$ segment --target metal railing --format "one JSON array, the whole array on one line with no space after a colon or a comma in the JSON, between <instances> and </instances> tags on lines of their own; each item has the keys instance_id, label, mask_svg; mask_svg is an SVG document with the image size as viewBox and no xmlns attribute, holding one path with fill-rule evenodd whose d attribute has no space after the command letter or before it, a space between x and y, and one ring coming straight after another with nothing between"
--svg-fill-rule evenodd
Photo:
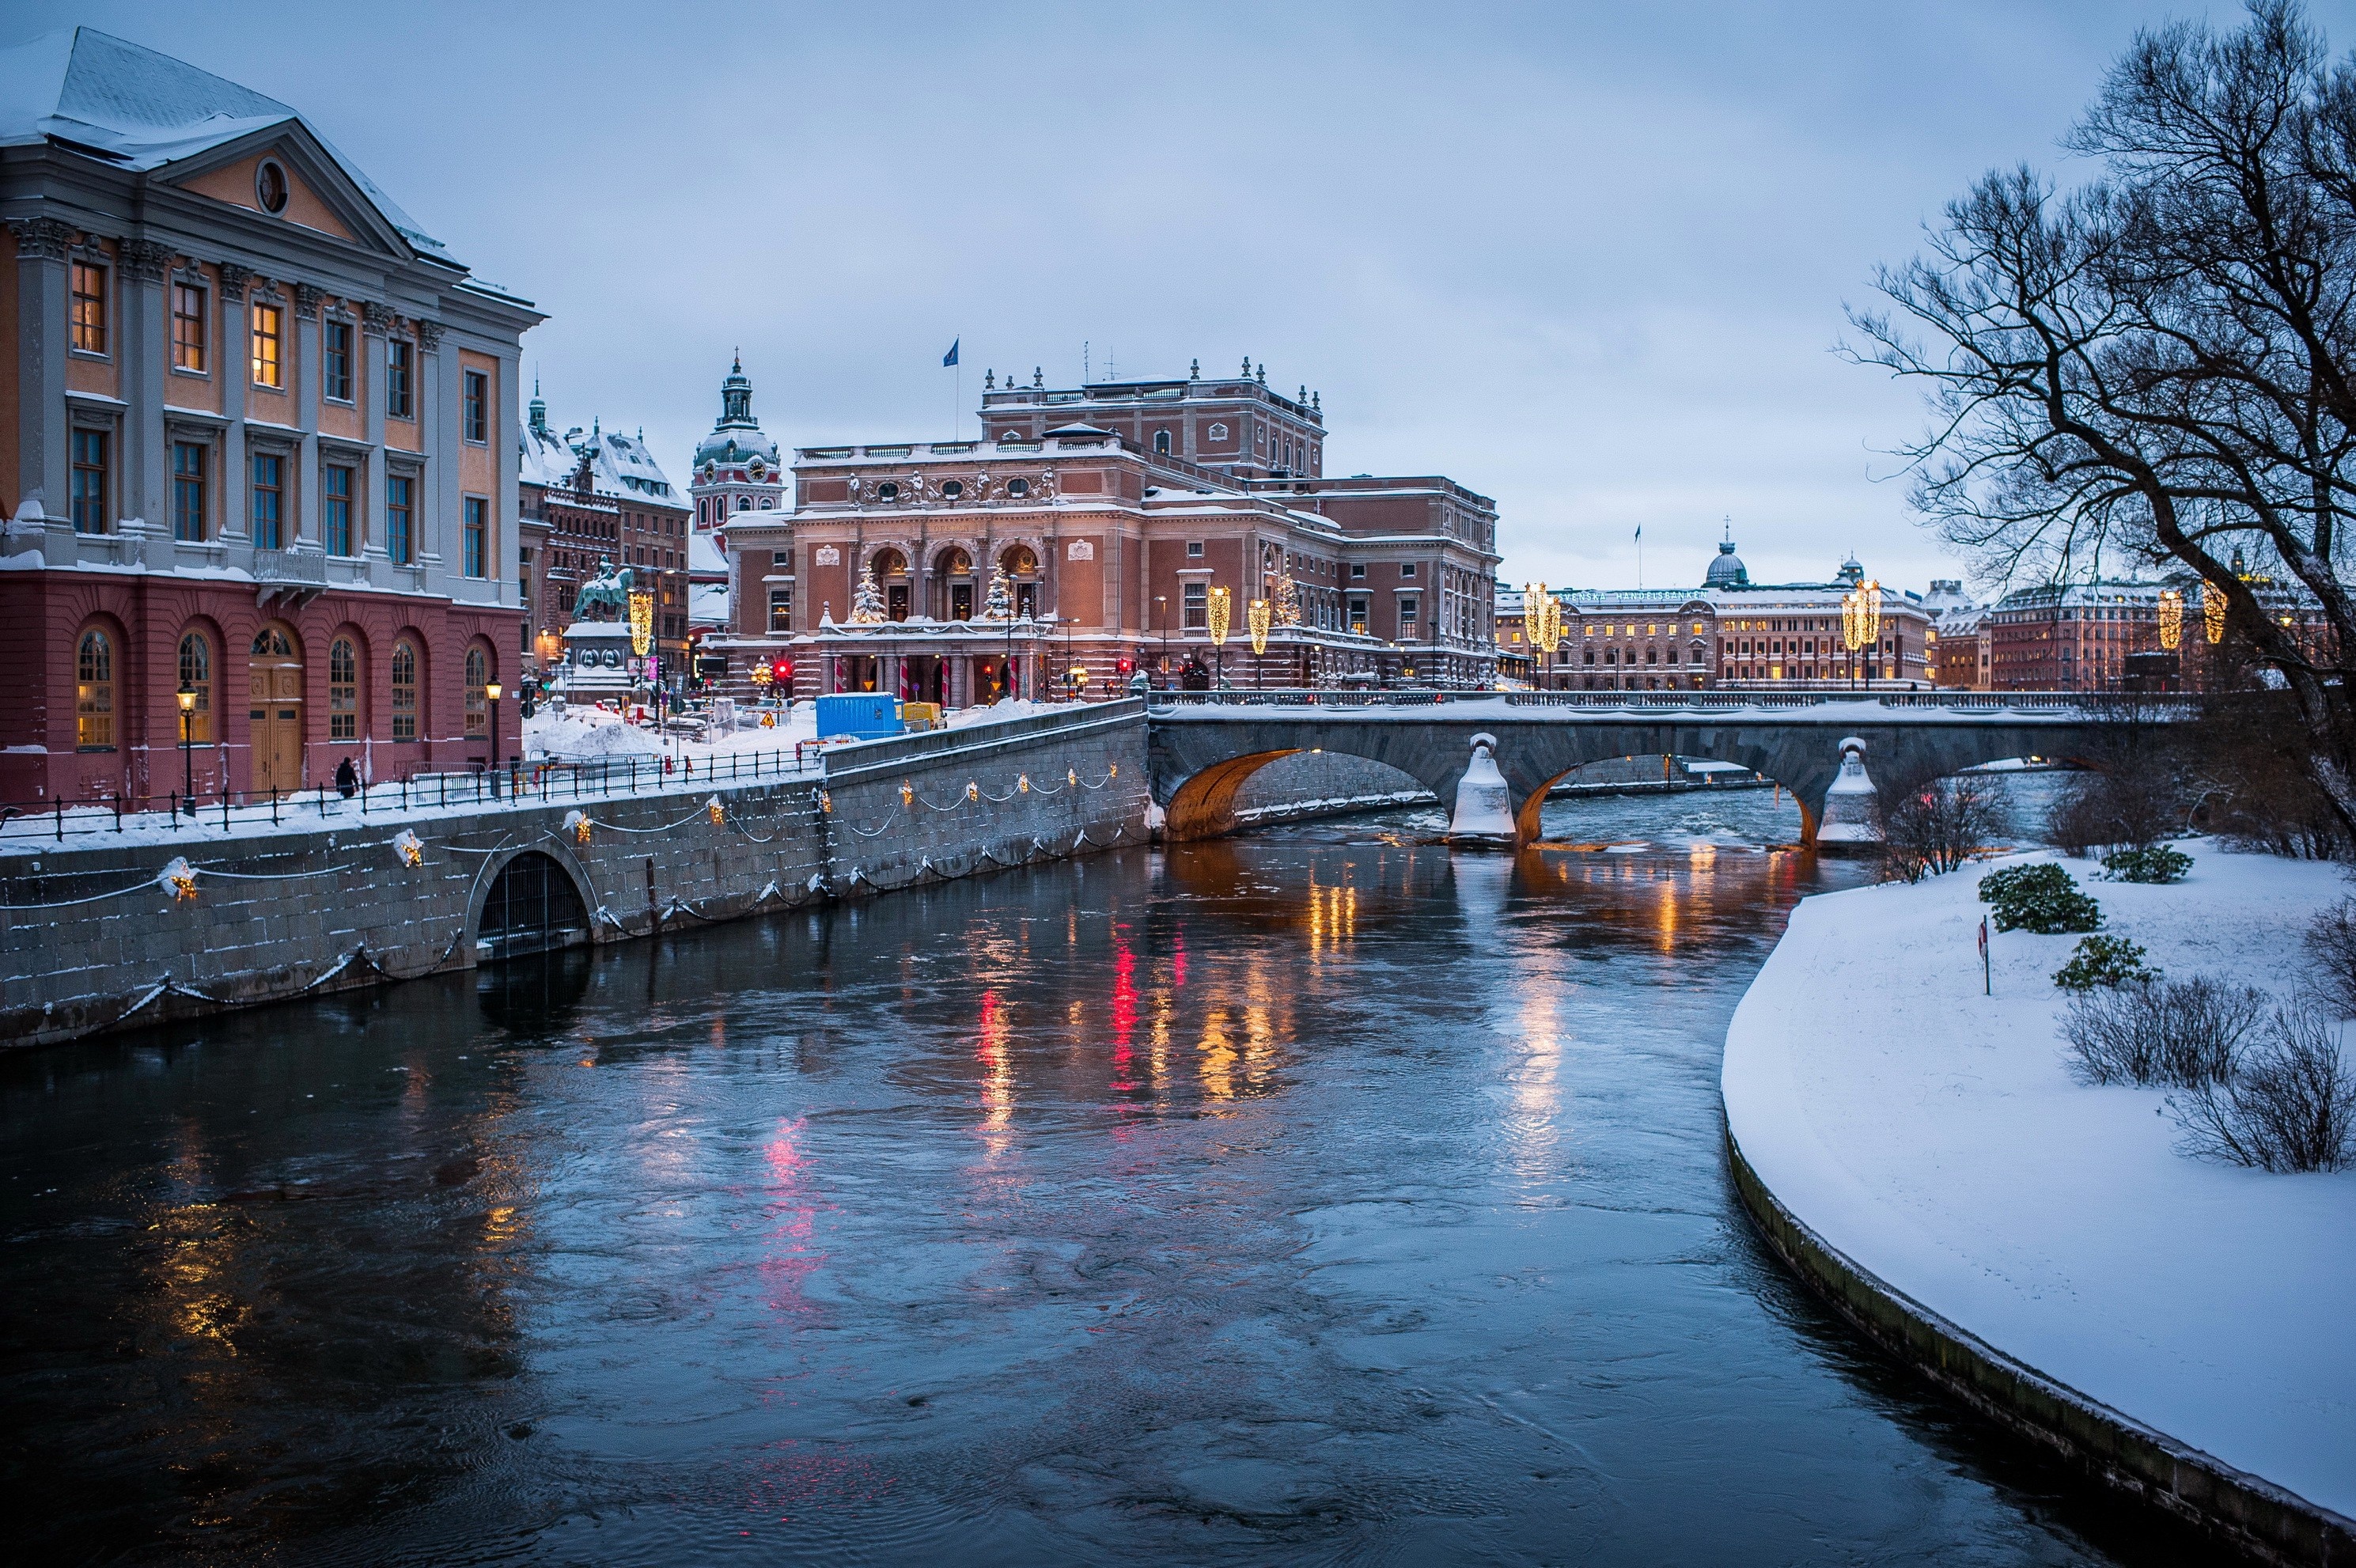
<instances>
[{"instance_id":1,"label":"metal railing","mask_svg":"<svg viewBox=\"0 0 2356 1568\"><path fill-rule=\"evenodd\" d=\"M452 809L539 805L809 776L823 766L817 757L779 750L720 752L705 756L511 759L497 769L419 774L361 787L348 798L330 783L296 790L205 791L189 798L176 790L145 797L98 794L0 802L0 843L102 834L223 833L384 820Z\"/></svg>"},{"instance_id":2,"label":"metal railing","mask_svg":"<svg viewBox=\"0 0 2356 1568\"><path fill-rule=\"evenodd\" d=\"M1748 709L1794 710L1869 703L1889 708L1985 713L2116 712L2125 707L2167 712L2190 710L2194 700L2177 696L2125 696L2108 693L1869 689L1852 691L1563 691L1350 690L1344 687L1276 690L1158 691L1148 693L1149 711L1164 712L1182 707L1227 706L1340 709L1417 708L1475 703L1517 707L1705 712L1734 712Z\"/></svg>"}]
</instances>

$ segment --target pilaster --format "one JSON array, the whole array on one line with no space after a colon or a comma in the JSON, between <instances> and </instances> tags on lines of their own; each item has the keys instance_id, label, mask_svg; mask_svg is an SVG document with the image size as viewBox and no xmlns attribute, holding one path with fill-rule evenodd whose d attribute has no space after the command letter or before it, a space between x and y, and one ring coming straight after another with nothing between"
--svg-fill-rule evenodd
<instances>
[{"instance_id":1,"label":"pilaster","mask_svg":"<svg viewBox=\"0 0 2356 1568\"><path fill-rule=\"evenodd\" d=\"M20 489L16 511L70 521L70 464L66 392L66 368L69 338L67 252L77 233L72 226L50 218L8 220L17 246L18 428Z\"/></svg>"},{"instance_id":2,"label":"pilaster","mask_svg":"<svg viewBox=\"0 0 2356 1568\"><path fill-rule=\"evenodd\" d=\"M382 581L373 564L387 560L384 539L385 389L387 375L387 339L394 317L389 306L373 301L361 303L360 341L358 346L359 385L356 390L363 410L363 430L369 455L354 502L366 542L362 553L371 562L371 576Z\"/></svg>"},{"instance_id":3,"label":"pilaster","mask_svg":"<svg viewBox=\"0 0 2356 1568\"><path fill-rule=\"evenodd\" d=\"M166 341L163 277L174 253L169 246L141 238L118 241L117 261L123 285L119 315L123 329L118 361L122 393L128 404L123 424L122 516L145 520L152 537L159 527L166 539L169 535L169 490L164 417Z\"/></svg>"},{"instance_id":4,"label":"pilaster","mask_svg":"<svg viewBox=\"0 0 2356 1568\"><path fill-rule=\"evenodd\" d=\"M251 531L251 492L244 442L244 422L252 365L251 330L247 316L246 293L252 274L241 264L224 263L220 265L220 330L215 357L224 420L220 478L222 494L221 537L228 541L245 541Z\"/></svg>"},{"instance_id":5,"label":"pilaster","mask_svg":"<svg viewBox=\"0 0 2356 1568\"><path fill-rule=\"evenodd\" d=\"M443 328L441 323L421 319L413 323L419 352L416 376L419 424L425 469L420 489L423 584L427 590L457 597L465 592L454 580L463 566L457 538L459 502L457 353L442 353Z\"/></svg>"},{"instance_id":6,"label":"pilaster","mask_svg":"<svg viewBox=\"0 0 2356 1568\"><path fill-rule=\"evenodd\" d=\"M294 532L297 541L324 546L321 493L322 488L317 436L321 415L321 310L326 297L322 289L302 283L294 288L296 347L296 421L302 430L296 463L298 502Z\"/></svg>"}]
</instances>

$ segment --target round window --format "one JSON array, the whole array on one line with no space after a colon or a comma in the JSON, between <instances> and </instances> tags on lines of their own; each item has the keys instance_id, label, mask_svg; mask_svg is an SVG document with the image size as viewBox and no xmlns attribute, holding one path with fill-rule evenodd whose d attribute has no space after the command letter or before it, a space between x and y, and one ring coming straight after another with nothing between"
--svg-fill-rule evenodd
<instances>
[{"instance_id":1,"label":"round window","mask_svg":"<svg viewBox=\"0 0 2356 1568\"><path fill-rule=\"evenodd\" d=\"M1006 486L1007 495L1015 498L1023 498L1029 494L1029 486L1027 480L1019 478L1009 480Z\"/></svg>"},{"instance_id":2,"label":"round window","mask_svg":"<svg viewBox=\"0 0 2356 1568\"><path fill-rule=\"evenodd\" d=\"M899 495L899 488L896 482L886 481L877 486L877 496L879 499L886 502L896 500Z\"/></svg>"},{"instance_id":3,"label":"round window","mask_svg":"<svg viewBox=\"0 0 2356 1568\"><path fill-rule=\"evenodd\" d=\"M942 496L948 499L954 500L959 499L964 491L961 482L955 480L944 482L940 488Z\"/></svg>"},{"instance_id":4,"label":"round window","mask_svg":"<svg viewBox=\"0 0 2356 1568\"><path fill-rule=\"evenodd\" d=\"M287 205L289 197L289 182L282 166L274 161L265 159L258 166L256 174L256 197L262 209L273 214L282 213Z\"/></svg>"}]
</instances>

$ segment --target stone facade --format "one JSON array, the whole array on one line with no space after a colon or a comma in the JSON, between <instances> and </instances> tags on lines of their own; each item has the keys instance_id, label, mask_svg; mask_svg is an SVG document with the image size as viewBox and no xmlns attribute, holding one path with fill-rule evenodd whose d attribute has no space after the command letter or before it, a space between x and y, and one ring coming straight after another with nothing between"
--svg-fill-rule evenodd
<instances>
[{"instance_id":1,"label":"stone facade","mask_svg":"<svg viewBox=\"0 0 2356 1568\"><path fill-rule=\"evenodd\" d=\"M0 1043L29 1045L235 1006L475 966L487 902L507 865L527 852L549 856L575 892L597 942L1079 854L1147 841L1148 800L1142 703L1128 702L840 748L804 776L732 786L682 780L659 792L368 821L348 818L319 831L112 847L11 843L0 866ZM184 854L198 870L195 898L175 899L155 884L169 862ZM422 864L407 865L393 841L405 825L424 840ZM566 824L575 811L591 819L586 844ZM717 793L727 820L712 823L704 804Z\"/></svg>"}]
</instances>

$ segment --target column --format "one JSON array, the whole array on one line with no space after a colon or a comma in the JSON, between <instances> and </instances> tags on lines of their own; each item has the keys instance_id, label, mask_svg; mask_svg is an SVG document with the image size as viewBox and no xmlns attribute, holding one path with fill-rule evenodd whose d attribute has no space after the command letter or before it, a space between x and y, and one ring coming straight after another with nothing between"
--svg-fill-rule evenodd
<instances>
[{"instance_id":1,"label":"column","mask_svg":"<svg viewBox=\"0 0 2356 1568\"><path fill-rule=\"evenodd\" d=\"M77 231L57 219L8 220L17 245L17 438L22 499L18 511L60 521L70 531L69 425L65 392L69 338L67 252Z\"/></svg>"},{"instance_id":2,"label":"column","mask_svg":"<svg viewBox=\"0 0 2356 1568\"><path fill-rule=\"evenodd\" d=\"M123 284L120 306L119 387L128 405L123 423L122 517L145 520L152 536L159 531L169 539L169 484L164 426L166 325L163 278L174 252L169 246L139 238L118 241L117 256Z\"/></svg>"},{"instance_id":3,"label":"column","mask_svg":"<svg viewBox=\"0 0 2356 1568\"><path fill-rule=\"evenodd\" d=\"M425 465L419 489L420 564L424 567L423 585L430 591L458 596L461 585L453 581L463 569L463 554L456 539L460 512L456 377L456 353L440 353L444 329L441 323L420 319L413 323L419 352L415 376L419 430Z\"/></svg>"},{"instance_id":4,"label":"column","mask_svg":"<svg viewBox=\"0 0 2356 1568\"><path fill-rule=\"evenodd\" d=\"M515 426L519 355L502 355L498 360L496 383L491 387L488 427L497 488L490 523L494 533L486 555L495 565L493 575L499 585L498 602L506 603L507 585L519 583L519 565L520 503L517 459L519 432ZM766 607L763 600L760 624L766 628Z\"/></svg>"},{"instance_id":5,"label":"column","mask_svg":"<svg viewBox=\"0 0 2356 1568\"><path fill-rule=\"evenodd\" d=\"M383 529L386 338L394 317L389 306L374 302L362 302L359 339L355 350L359 362L354 369L359 383L355 389L363 411L363 434L369 451L365 474L359 475L354 501L356 522L367 542L362 552L371 563L370 571L380 585L386 581L376 573L375 564L386 560Z\"/></svg>"},{"instance_id":6,"label":"column","mask_svg":"<svg viewBox=\"0 0 2356 1568\"><path fill-rule=\"evenodd\" d=\"M294 390L296 420L302 431L296 461L297 500L292 529L296 542L324 548L321 489L317 432L321 418L322 372L321 311L326 297L323 291L305 283L294 287L296 386Z\"/></svg>"},{"instance_id":7,"label":"column","mask_svg":"<svg viewBox=\"0 0 2356 1568\"><path fill-rule=\"evenodd\" d=\"M240 542L248 536L251 524L250 478L245 460L243 423L251 372L251 338L245 297L252 273L242 266L223 262L220 266L220 330L215 347L216 371L221 392L221 411L225 420L219 479L222 496L222 539Z\"/></svg>"}]
</instances>

